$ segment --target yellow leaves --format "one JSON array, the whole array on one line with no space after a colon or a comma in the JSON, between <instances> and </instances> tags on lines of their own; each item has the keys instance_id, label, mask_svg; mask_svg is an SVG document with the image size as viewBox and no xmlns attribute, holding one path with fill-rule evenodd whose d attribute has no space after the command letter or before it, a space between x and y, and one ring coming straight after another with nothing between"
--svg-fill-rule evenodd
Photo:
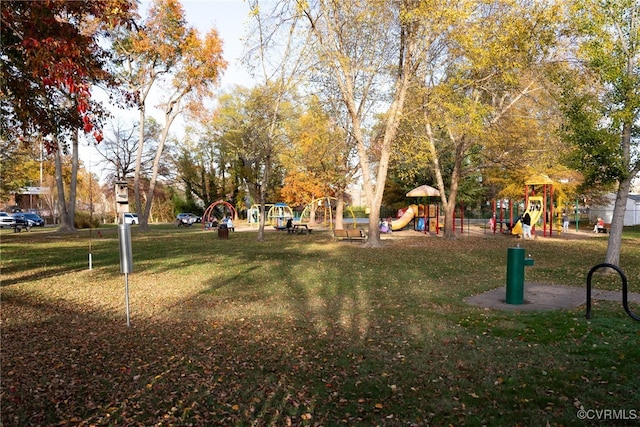
<instances>
[{"instance_id":1,"label":"yellow leaves","mask_svg":"<svg viewBox=\"0 0 640 427\"><path fill-rule=\"evenodd\" d=\"M292 145L290 151L282 153L281 160L288 170L288 174L282 194L285 200L291 204L305 204L315 198L334 194L336 185L344 180L348 163L346 159L349 149L346 145L343 132L335 126L319 104L314 99L306 112L290 123L288 131Z\"/></svg>"}]
</instances>

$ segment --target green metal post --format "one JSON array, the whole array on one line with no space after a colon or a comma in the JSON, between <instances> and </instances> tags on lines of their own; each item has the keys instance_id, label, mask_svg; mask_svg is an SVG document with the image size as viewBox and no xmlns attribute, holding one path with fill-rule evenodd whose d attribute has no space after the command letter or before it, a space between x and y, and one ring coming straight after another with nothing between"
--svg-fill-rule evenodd
<instances>
[{"instance_id":1,"label":"green metal post","mask_svg":"<svg viewBox=\"0 0 640 427\"><path fill-rule=\"evenodd\" d=\"M532 266L534 263L533 259L529 258L525 258L525 248L515 247L517 248L508 248L507 261L506 299L506 303L509 304L519 305L524 303L524 266Z\"/></svg>"}]
</instances>

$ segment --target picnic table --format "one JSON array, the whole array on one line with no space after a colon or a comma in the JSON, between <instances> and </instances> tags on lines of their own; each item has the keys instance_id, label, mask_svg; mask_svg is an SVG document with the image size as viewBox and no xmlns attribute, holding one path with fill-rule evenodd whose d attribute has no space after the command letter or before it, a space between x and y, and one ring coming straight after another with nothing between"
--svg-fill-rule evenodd
<instances>
[{"instance_id":1,"label":"picnic table","mask_svg":"<svg viewBox=\"0 0 640 427\"><path fill-rule=\"evenodd\" d=\"M293 224L292 227L287 230L289 234L310 234L312 230L308 228L307 224Z\"/></svg>"}]
</instances>

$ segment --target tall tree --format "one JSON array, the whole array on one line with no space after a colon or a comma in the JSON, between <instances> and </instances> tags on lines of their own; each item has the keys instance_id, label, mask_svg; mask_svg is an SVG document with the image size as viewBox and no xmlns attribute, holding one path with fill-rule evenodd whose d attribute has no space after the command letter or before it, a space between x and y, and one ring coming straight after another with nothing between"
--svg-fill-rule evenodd
<instances>
[{"instance_id":1,"label":"tall tree","mask_svg":"<svg viewBox=\"0 0 640 427\"><path fill-rule=\"evenodd\" d=\"M455 236L452 225L460 187L466 178L477 173L478 167L489 164L482 156L491 141L502 141L503 152L510 152L518 168L524 171L532 170L531 156L526 155L527 148L537 145L531 138L530 128L540 129L544 123L538 109L528 110L519 107L525 103L532 107L535 96L544 94L543 75L539 71L553 41L555 8L513 0L503 0L489 4L475 1L459 2L448 12L447 31L442 33L444 45L442 61L438 67L422 68L420 75L420 89L412 105L423 117L415 117L414 125L424 141L423 153L431 162L445 214L444 236L450 238Z\"/></svg>"},{"instance_id":2,"label":"tall tree","mask_svg":"<svg viewBox=\"0 0 640 427\"><path fill-rule=\"evenodd\" d=\"M104 170L107 174L106 181L112 184L118 181L126 180L133 177L135 170L139 141L139 131L137 123L126 123L121 119L116 119L111 122L105 133L105 140L96 148L102 159L100 163L104 166ZM151 177L151 165L156 153L157 142L160 132L160 126L153 117L145 119L146 126L144 139L145 143L141 165L141 174L146 177Z\"/></svg>"},{"instance_id":3,"label":"tall tree","mask_svg":"<svg viewBox=\"0 0 640 427\"><path fill-rule=\"evenodd\" d=\"M231 184L233 188L225 187L228 192L233 193L238 183L247 188L251 199L261 205L264 214L266 201L279 200L283 177L279 160L279 156L287 142L285 125L292 113L291 103L284 100L284 94L277 88L269 86L257 86L250 89L237 87L233 93L221 97L219 107L208 124L211 132L217 134L220 154L220 166L226 168L227 164L233 171L233 175L239 182L233 181L225 184ZM264 241L264 219L263 217L259 229L258 241Z\"/></svg>"},{"instance_id":4,"label":"tall tree","mask_svg":"<svg viewBox=\"0 0 640 427\"><path fill-rule=\"evenodd\" d=\"M318 97L312 96L306 111L291 126L290 134L291 146L283 154L281 160L287 171L282 192L283 200L294 206L306 205L314 199L328 196L337 198L336 228L343 228L342 221L342 216L344 204L343 196L357 169L352 166L352 152L349 148L349 138L343 127L338 125L328 111L321 105Z\"/></svg>"},{"instance_id":5,"label":"tall tree","mask_svg":"<svg viewBox=\"0 0 640 427\"><path fill-rule=\"evenodd\" d=\"M83 129L85 133L92 133L97 142L101 142L102 134L98 126L105 111L93 100L89 88L94 84L113 83L111 76L105 67L109 53L101 48L100 41L111 34L115 27L127 21L134 6L129 0L101 0L93 2L80 2L63 0L35 2L13 1L9 0L0 3L0 14L3 29L0 33L0 62L2 66L2 96L0 100L0 109L4 118L0 130L0 137L10 139L17 137L30 144L31 138L23 138L31 133L46 136L47 150L56 152L56 164L60 166L60 150L69 145L66 141L71 141L73 165L72 180L70 184L70 206L66 206L65 197L59 197L62 230L74 229L75 189L75 180L78 167L77 146L79 129ZM56 177L62 192L62 175ZM61 173L61 167L56 167L57 171Z\"/></svg>"},{"instance_id":6,"label":"tall tree","mask_svg":"<svg viewBox=\"0 0 640 427\"><path fill-rule=\"evenodd\" d=\"M0 137L0 201L7 201L12 193L29 186L37 186L39 182L39 161L41 157L40 147L37 143L26 146L23 144L16 144L12 141Z\"/></svg>"},{"instance_id":7,"label":"tall tree","mask_svg":"<svg viewBox=\"0 0 640 427\"><path fill-rule=\"evenodd\" d=\"M187 133L173 161L177 174L177 178L183 185L187 201L194 199L194 195L205 204L203 206L208 206L215 201L223 197L223 182L218 175L218 171L220 162L219 149L215 141L210 141L207 134L200 135L198 140L191 140L191 133Z\"/></svg>"},{"instance_id":8,"label":"tall tree","mask_svg":"<svg viewBox=\"0 0 640 427\"><path fill-rule=\"evenodd\" d=\"M140 118L139 130L140 134L134 179L134 193L136 208L139 215L141 229L147 229L159 167L171 126L177 117L192 105L200 104L203 98L210 96L210 91L217 82L221 73L227 66L222 57L222 43L215 29L211 29L202 39L195 29L187 25L183 8L178 0L155 0L144 23L135 31L124 34L114 46L120 55L121 77L135 96L134 103L139 108ZM141 191L141 175L145 130L145 117L151 91L157 87L163 89L164 93L158 106L164 115L163 125L153 163L146 201L143 207Z\"/></svg>"},{"instance_id":9,"label":"tall tree","mask_svg":"<svg viewBox=\"0 0 640 427\"><path fill-rule=\"evenodd\" d=\"M63 0L34 2L15 0L5 0L0 3L0 16L2 27L0 34L0 63L2 70L2 96L0 100L0 110L4 118L0 130L3 137L10 139L36 134L58 136L80 128L88 133L94 131L97 142L101 139L100 130L93 128L98 124L102 111L97 103L93 102L89 88L93 84L112 83L111 75L105 69L109 53L101 47L100 40L111 35L115 28L129 20L133 3L129 0L99 0L88 2ZM47 147L50 152L58 148L55 144L59 138L50 138Z\"/></svg>"},{"instance_id":10,"label":"tall tree","mask_svg":"<svg viewBox=\"0 0 640 427\"><path fill-rule=\"evenodd\" d=\"M572 66L563 77L566 126L566 138L575 147L574 162L584 174L586 185L614 185L617 190L605 262L619 265L622 234L627 200L632 180L640 173L640 129L638 125L640 112L640 4L635 0L578 0L571 3L569 19L572 34L577 35L579 43L576 52L578 66Z\"/></svg>"},{"instance_id":11,"label":"tall tree","mask_svg":"<svg viewBox=\"0 0 640 427\"><path fill-rule=\"evenodd\" d=\"M252 145L258 149L253 152L259 155L258 162L261 166L260 171L258 202L261 206L257 241L264 241L264 233L266 209L267 184L271 181L278 154L286 136L283 121L292 115L291 101L297 92L297 86L305 72L307 47L306 37L299 38L299 21L283 19L287 3L275 3L272 10L262 9L260 0L250 0L253 33L248 43L253 43L246 58L253 68L255 77L260 83L260 88L253 91L250 103L252 111L256 105L264 105L264 115L253 118L263 123L264 131L257 134L257 138L252 138Z\"/></svg>"},{"instance_id":12,"label":"tall tree","mask_svg":"<svg viewBox=\"0 0 640 427\"><path fill-rule=\"evenodd\" d=\"M362 0L346 2L322 1L311 3L294 2L296 14L307 23L313 41L317 64L314 71L319 74L324 69L338 91L349 118L348 128L356 144L365 193L370 210L368 247L381 246L378 222L391 150L395 139L411 77L416 69L417 52L422 49L428 49L430 44L437 36L424 31L425 26L414 14L415 3L402 1L375 1ZM382 117L383 124L375 134L373 126L377 117Z\"/></svg>"}]
</instances>

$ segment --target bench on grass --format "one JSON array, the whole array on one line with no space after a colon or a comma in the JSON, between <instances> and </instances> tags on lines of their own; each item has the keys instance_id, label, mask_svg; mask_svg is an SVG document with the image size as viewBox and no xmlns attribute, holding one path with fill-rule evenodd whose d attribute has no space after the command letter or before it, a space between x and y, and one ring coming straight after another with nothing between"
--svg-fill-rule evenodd
<instances>
[{"instance_id":1,"label":"bench on grass","mask_svg":"<svg viewBox=\"0 0 640 427\"><path fill-rule=\"evenodd\" d=\"M346 240L350 241L361 240L366 240L367 236L362 230L358 229L334 229L334 238L340 240Z\"/></svg>"}]
</instances>

